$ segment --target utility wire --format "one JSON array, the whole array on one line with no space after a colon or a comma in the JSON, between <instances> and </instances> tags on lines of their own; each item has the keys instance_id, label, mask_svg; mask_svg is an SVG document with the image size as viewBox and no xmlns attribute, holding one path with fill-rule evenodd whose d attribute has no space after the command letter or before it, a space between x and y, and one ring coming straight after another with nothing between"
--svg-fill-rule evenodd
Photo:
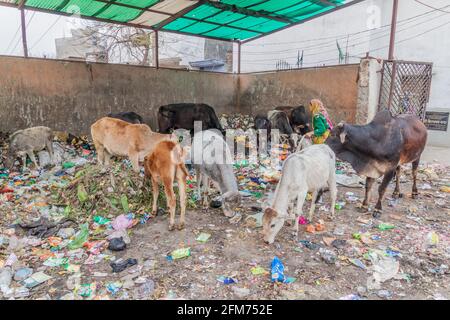
<instances>
[{"instance_id":1,"label":"utility wire","mask_svg":"<svg viewBox=\"0 0 450 320\"><path fill-rule=\"evenodd\" d=\"M437 11L443 12L449 14L450 14L450 11L446 11L442 9L444 8L436 8L432 6L422 2L423 1L415 0L414 1L422 5Z\"/></svg>"},{"instance_id":2,"label":"utility wire","mask_svg":"<svg viewBox=\"0 0 450 320\"><path fill-rule=\"evenodd\" d=\"M279 42L274 43L262 44L253 43L245 44L245 46L257 46L276 45L285 44L300 43L313 41L331 39L335 39L340 37L344 38L348 35L346 34L340 34L342 35L329 36L321 38L317 38L297 41ZM418 15L403 19L398 21L398 23L400 23L415 19L435 12L450 7L450 5L446 5L440 8L433 8L433 10L428 11ZM354 33L350 33L349 35L355 35L367 32L370 32L379 29L389 27L391 26L391 24L387 24L377 28L366 30L359 31Z\"/></svg>"},{"instance_id":3,"label":"utility wire","mask_svg":"<svg viewBox=\"0 0 450 320\"><path fill-rule=\"evenodd\" d=\"M363 45L370 42L384 38L386 35L382 36L381 36L373 38L368 39L368 40L355 43L348 43L350 44L348 45L353 47ZM297 57L291 56L287 57L281 57L273 58L261 59L243 60L244 62L249 61L271 61L281 59L294 59ZM318 54L322 54L336 52L336 48L331 50L327 50L323 51L306 53L304 56L306 57L309 56L314 56ZM410 27L404 28L396 32L400 33L404 31L409 30L413 27L416 27L423 24L428 23L432 20L429 20L422 22L414 25ZM333 44L334 47L337 44Z\"/></svg>"},{"instance_id":4,"label":"utility wire","mask_svg":"<svg viewBox=\"0 0 450 320\"><path fill-rule=\"evenodd\" d=\"M251 52L245 52L245 55L260 55L273 54L289 52L293 51L297 52L298 50L317 49L332 47L336 47L336 40L343 40L341 39L337 39L335 40L326 42L322 45L297 48L276 51L258 52L249 51ZM413 27L415 27L442 17L446 15L444 14L438 16L421 22L414 25L403 28L397 31L399 33L403 31L408 30ZM371 38L368 41L372 41L383 38L390 35L390 30L384 31L372 34L373 35L379 34L382 36ZM354 43L353 41L360 39L364 39L367 38L367 34L363 36L354 38L349 41L349 46L355 46L367 42L367 41L363 42ZM309 52L306 56L315 54L315 50L314 53ZM317 53L323 53L322 51Z\"/></svg>"},{"instance_id":5,"label":"utility wire","mask_svg":"<svg viewBox=\"0 0 450 320\"><path fill-rule=\"evenodd\" d=\"M418 34L413 35L407 38L397 41L396 40L396 45L401 44L408 41L424 35L443 27L450 24L450 21L448 21L444 23ZM316 65L330 61L336 61L336 58L330 58L332 59L328 59L319 61L312 63L306 63L309 64L314 64ZM371 51L369 52L374 52L389 48L389 44L384 46L369 50ZM357 54L356 55L351 57L361 56L365 54L367 52L361 52ZM247 64L257 64L259 63L255 63L247 62ZM270 63L266 63L263 65L267 65Z\"/></svg>"},{"instance_id":6,"label":"utility wire","mask_svg":"<svg viewBox=\"0 0 450 320\"><path fill-rule=\"evenodd\" d=\"M31 51L43 38L56 24L62 17L63 16L58 16L57 18L47 29L41 36L30 48Z\"/></svg>"},{"instance_id":7,"label":"utility wire","mask_svg":"<svg viewBox=\"0 0 450 320\"><path fill-rule=\"evenodd\" d=\"M386 27L390 27L390 24L388 24L375 29L365 30L347 34L339 36L330 36L322 38L309 39L296 42L295 41L285 42L287 44L299 43L304 42L310 42L317 41L325 39L332 39L329 41L300 48L303 50L308 49L318 48L333 47L336 45L335 41L338 40L346 39L347 37L366 33L367 32L372 32L372 35L388 32L386 35L390 35L389 34L389 30L380 30ZM252 51L244 53L247 55L263 55L281 53L292 51L297 51L300 49L296 47L297 48L279 50L275 51ZM405 25L429 14L436 12L435 9L418 15L401 20L398 23L399 26ZM246 44L245 47L250 46L280 45L284 42L277 42L279 43L257 44ZM188 40L182 39L176 39L181 42L195 45L199 44ZM365 36L361 36L363 37L353 38L352 41L365 38ZM431 21L444 15L439 15L441 16L434 17L426 21ZM443 8L450 7L450 4L442 7ZM167 34L169 39L170 39L171 34Z\"/></svg>"},{"instance_id":8,"label":"utility wire","mask_svg":"<svg viewBox=\"0 0 450 320\"><path fill-rule=\"evenodd\" d=\"M20 42L21 38L22 37L19 37L16 42L14 47L13 48L10 52L12 54L15 50ZM36 12L37 11L33 11L33 12L30 18L26 24L26 27L24 28L27 28L31 22ZM11 41L11 44L15 37L18 33L21 28L21 24L19 24L19 26L17 30L15 35ZM25 11L25 20L28 13L28 11ZM6 50L8 50L9 46L8 47Z\"/></svg>"}]
</instances>

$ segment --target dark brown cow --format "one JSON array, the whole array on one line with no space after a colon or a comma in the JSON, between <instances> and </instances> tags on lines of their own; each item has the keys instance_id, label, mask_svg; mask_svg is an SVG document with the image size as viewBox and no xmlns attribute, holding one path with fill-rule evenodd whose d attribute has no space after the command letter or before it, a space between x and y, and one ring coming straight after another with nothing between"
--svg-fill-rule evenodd
<instances>
[{"instance_id":1,"label":"dark brown cow","mask_svg":"<svg viewBox=\"0 0 450 320\"><path fill-rule=\"evenodd\" d=\"M412 115L402 115L393 117L387 109L378 113L371 123L362 126L340 123L332 132L326 143L332 148L338 158L349 162L358 174L367 176L365 197L362 208L367 209L369 204L371 187L376 179L385 175L379 188L379 198L374 211L374 217L379 217L382 209L381 203L387 186L396 174L396 185L393 197L400 197L399 182L401 165L411 162L413 179L412 197L416 198L418 194L416 179L419 162L427 140L427 129L420 119Z\"/></svg>"},{"instance_id":2,"label":"dark brown cow","mask_svg":"<svg viewBox=\"0 0 450 320\"><path fill-rule=\"evenodd\" d=\"M134 112L121 112L117 113L110 113L106 116L110 117L115 118L134 124L144 124L143 118L138 114Z\"/></svg>"},{"instance_id":3,"label":"dark brown cow","mask_svg":"<svg viewBox=\"0 0 450 320\"><path fill-rule=\"evenodd\" d=\"M194 132L194 121L201 121L202 125L202 130L215 129L219 130L223 135L225 133L213 108L207 104L197 103L179 103L177 104L171 104L160 107L158 111L158 117L159 133L168 133L172 130L181 129L189 130L193 134Z\"/></svg>"}]
</instances>

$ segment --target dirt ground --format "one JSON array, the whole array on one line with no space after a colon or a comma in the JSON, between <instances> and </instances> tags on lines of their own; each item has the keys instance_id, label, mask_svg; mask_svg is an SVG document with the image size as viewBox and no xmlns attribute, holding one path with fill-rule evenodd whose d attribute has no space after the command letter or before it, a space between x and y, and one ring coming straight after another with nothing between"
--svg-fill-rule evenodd
<instances>
[{"instance_id":1,"label":"dirt ground","mask_svg":"<svg viewBox=\"0 0 450 320\"><path fill-rule=\"evenodd\" d=\"M192 177L188 181L188 205L185 230L168 231L168 215L161 209L156 217L147 217L151 204L150 186L143 183L143 174L137 175L131 171L129 161L117 159L109 170L98 168L94 150L86 140L63 134L56 139L60 157L58 164L39 171L33 170L10 172L0 167L0 299L302 299L446 299L450 298L449 261L450 167L447 162L434 162L438 155L429 154L430 163L421 163L418 176L419 199L411 199L411 183L410 166L405 166L401 176L401 190L405 195L399 199L392 199L394 183L389 186L383 204L383 215L378 219L372 218L371 212L359 212L364 190L361 185L351 188L338 185L338 207L334 219L329 218L330 204L328 192L317 206L310 228L319 223L325 230L312 233L306 231L307 225L301 225L298 239L294 237L292 227L286 222L272 245L264 244L256 216L261 217L261 210L270 203L276 184L276 175L279 170L240 161L234 165L240 192L245 196L239 211L242 217L240 221L231 221L223 215L221 209L201 208L195 194L196 184ZM108 250L108 235L115 230L115 222L121 218L133 225L121 233L128 244L124 251ZM271 264L276 256L283 264L287 283L271 282ZM137 263L116 274L110 264L131 258L137 259ZM349 178L353 172L349 165L337 162L337 174ZM172 251L190 248L190 256L171 260ZM377 188L375 184L372 193L371 209L376 204ZM210 233L206 242L197 241L197 236ZM37 227L32 229L20 227L34 221ZM85 238L81 237L83 224L89 228ZM56 223L56 227L46 225L42 218ZM68 223L62 234L59 224L64 221ZM308 212L310 201L306 201L303 212ZM246 126L251 126L251 118L244 120Z\"/></svg>"},{"instance_id":2,"label":"dirt ground","mask_svg":"<svg viewBox=\"0 0 450 320\"><path fill-rule=\"evenodd\" d=\"M449 194L438 190L449 183L447 166L421 166L419 187L420 195L418 200L411 199L411 185L408 169L403 176L401 187L404 197L398 200L392 199L393 183L389 187L380 220L373 219L371 213L361 213L357 207L363 197L363 188L338 187L338 202L343 203L343 209L337 210L334 220L329 219L329 195L325 194L314 215L313 224L321 220L326 230L312 234L305 231L306 226L302 224L297 241L287 223L279 233L274 244L268 245L262 241L261 228L257 228L254 220L246 218L260 208L273 191L275 184L268 184L263 197L259 200L252 196L243 199L242 220L234 225L218 209L188 209L185 230L168 231L167 214L161 214L129 229L131 242L124 251L115 252L102 248L98 261L88 265L86 249L81 247L78 257L66 248L50 248L45 237L40 244L11 247L6 239L13 236L20 240L27 235L19 228L12 229L11 225L20 214L5 213L8 207L6 202L2 203L2 219L0 234L3 238L0 248L0 262L5 268L12 253L18 258L11 266L14 272L26 265L53 277L38 286L30 288L24 296L20 296L21 281L12 280L10 287L18 292L0 292L2 299L251 299L446 299L450 296L449 269ZM376 289L367 289L367 280L373 273L372 263L366 255L373 251L389 256L400 264L394 277L384 282ZM286 276L296 278L293 283L272 283L270 276L270 266L275 255L284 263ZM44 251L69 258L69 265L79 265L79 271L70 270L63 266L44 266L43 262L51 256ZM119 273L113 273L109 262L120 258L135 258L139 263ZM175 249L190 247L190 257L170 261L167 256ZM320 248L334 252L337 261L326 263ZM95 233L91 225L90 242L105 239L105 235ZM200 233L208 233L212 236L204 243L195 240ZM378 227L381 222L393 225L394 229L382 231ZM255 275L250 271L254 267L261 267L268 273ZM228 284L219 281L221 276L233 278L236 283ZM338 248L331 244L332 238L345 240ZM22 202L17 197L13 211L17 212ZM359 267L351 263L349 259L356 259L365 265ZM372 207L377 197L375 187L372 193ZM431 168L432 177L426 176L427 168ZM85 217L79 221L92 219L92 215ZM98 176L109 177L108 171ZM307 247L302 240L311 241ZM303 211L308 211L308 201Z\"/></svg>"},{"instance_id":3,"label":"dirt ground","mask_svg":"<svg viewBox=\"0 0 450 320\"><path fill-rule=\"evenodd\" d=\"M182 231L167 231L167 216L158 217L134 231L129 249L116 256L125 258L132 257L142 261L151 260L155 261L155 269L142 272L167 292L175 293L174 297L189 299L234 299L238 298L259 299L338 299L353 293L371 299L380 299L377 289L372 292L365 290L367 277L370 273L343 260L331 265L324 262L316 250L305 248L296 241L291 229L285 225L273 245L263 243L260 230L245 226L244 222L232 226L219 210L205 210L188 211L186 229ZM372 228L380 222L371 218L371 214L361 214L352 203L337 212L336 217L333 221L327 219L327 213L319 210L313 220L324 219L326 228L324 232L309 234L302 230L299 235L299 240L307 240L325 247L322 237L333 237L350 240L352 233L367 233L380 235L381 239L368 246L356 241L337 251L339 255L350 257L358 257L371 247L382 249L393 248L401 252L400 265L401 271L409 275L410 280L392 280L382 285L382 289L390 291L390 299L430 299L436 296L450 297L450 286L447 269L444 275L435 274L428 270L449 263L448 252L444 256L422 250L422 246L426 241L427 230L433 230L441 236L443 242L448 240L448 210L427 205L423 211L419 209L413 216L419 218L420 223L407 218L407 208L417 205L417 201L408 198L401 199L395 207L386 207L381 221L395 225L396 229L385 231ZM253 275L249 270L254 266L261 266L269 271L271 262L274 256L279 257L285 266L285 274L298 279L292 284L272 284L269 275ZM166 254L179 247L191 247L191 257L173 261L167 261ZM211 233L211 238L205 244L199 243L194 239L199 232ZM350 191L363 198L363 189L338 188L341 199L346 192ZM216 279L222 276L233 276L239 283L228 285L223 284ZM345 235L335 236L332 231L338 226L345 227ZM234 291L233 287L249 288L249 294L244 296ZM359 216L371 220L371 225L365 225L356 221ZM110 267L106 263L99 269L109 273ZM402 185L404 191L410 191L410 184ZM95 281L88 277L85 282ZM324 197L324 202L328 202L328 197ZM119 280L120 276L114 278Z\"/></svg>"}]
</instances>

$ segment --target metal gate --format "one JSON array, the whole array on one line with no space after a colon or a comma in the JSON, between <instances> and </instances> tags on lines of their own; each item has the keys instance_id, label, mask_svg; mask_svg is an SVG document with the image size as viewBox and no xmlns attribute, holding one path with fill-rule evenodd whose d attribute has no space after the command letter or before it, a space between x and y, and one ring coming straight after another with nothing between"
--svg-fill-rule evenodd
<instances>
[{"instance_id":1,"label":"metal gate","mask_svg":"<svg viewBox=\"0 0 450 320\"><path fill-rule=\"evenodd\" d=\"M383 64L378 110L389 109L393 115L404 114L414 114L423 120L425 116L426 108L429 99L432 75L432 63L418 62L409 61L385 60Z\"/></svg>"}]
</instances>

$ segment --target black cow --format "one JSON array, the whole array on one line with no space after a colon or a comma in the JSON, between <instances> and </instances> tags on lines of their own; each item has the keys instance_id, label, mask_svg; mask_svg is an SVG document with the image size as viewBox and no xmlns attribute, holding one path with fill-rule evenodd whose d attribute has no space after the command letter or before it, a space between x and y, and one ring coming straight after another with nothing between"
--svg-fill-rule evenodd
<instances>
[{"instance_id":1,"label":"black cow","mask_svg":"<svg viewBox=\"0 0 450 320\"><path fill-rule=\"evenodd\" d=\"M271 124L271 128L274 129L278 129L281 135L282 134L290 136L294 133L288 117L285 112L278 111L269 111L268 116L268 118Z\"/></svg>"},{"instance_id":2,"label":"black cow","mask_svg":"<svg viewBox=\"0 0 450 320\"><path fill-rule=\"evenodd\" d=\"M110 117L115 118L134 124L143 124L144 122L142 117L136 113L134 112L121 112L119 113L110 113L106 116Z\"/></svg>"},{"instance_id":3,"label":"black cow","mask_svg":"<svg viewBox=\"0 0 450 320\"><path fill-rule=\"evenodd\" d=\"M279 106L275 108L275 110L284 112L287 116L289 120L290 125L295 131L299 131L300 134L303 135L310 131L310 128L308 114L304 106L302 105L297 107L287 106Z\"/></svg>"},{"instance_id":4,"label":"black cow","mask_svg":"<svg viewBox=\"0 0 450 320\"><path fill-rule=\"evenodd\" d=\"M271 129L271 130L275 129L279 130L280 135L287 136L291 147L293 149L295 148L294 135L295 133L291 126L287 115L285 112L277 110L273 110L275 111L269 111L268 116L269 121L270 119Z\"/></svg>"},{"instance_id":5,"label":"black cow","mask_svg":"<svg viewBox=\"0 0 450 320\"><path fill-rule=\"evenodd\" d=\"M223 134L225 133L213 108L207 104L187 103L181 103L177 104L171 104L159 107L158 116L159 133L168 133L172 130L181 129L189 130L193 135L194 129L194 121L202 121L202 130L215 129L219 130Z\"/></svg>"},{"instance_id":6,"label":"black cow","mask_svg":"<svg viewBox=\"0 0 450 320\"><path fill-rule=\"evenodd\" d=\"M293 109L291 113L290 121L293 128L296 129L303 135L310 131L310 123L309 119L308 114L304 106L303 105Z\"/></svg>"},{"instance_id":7,"label":"black cow","mask_svg":"<svg viewBox=\"0 0 450 320\"><path fill-rule=\"evenodd\" d=\"M374 211L373 217L379 217L382 209L381 204L387 185L396 174L396 186L394 192L394 197L400 197L399 182L401 165L412 162L412 172L413 178L412 197L416 198L418 194L416 183L417 171L421 155L425 147L427 136L427 130L425 126L415 115L401 115L394 118L387 109L378 113L370 124L360 126L341 123L334 129L326 142L341 160L348 161L358 174L367 176L365 198L363 202L363 208L368 209L371 188L376 178L385 175L379 188L379 198Z\"/></svg>"}]
</instances>

